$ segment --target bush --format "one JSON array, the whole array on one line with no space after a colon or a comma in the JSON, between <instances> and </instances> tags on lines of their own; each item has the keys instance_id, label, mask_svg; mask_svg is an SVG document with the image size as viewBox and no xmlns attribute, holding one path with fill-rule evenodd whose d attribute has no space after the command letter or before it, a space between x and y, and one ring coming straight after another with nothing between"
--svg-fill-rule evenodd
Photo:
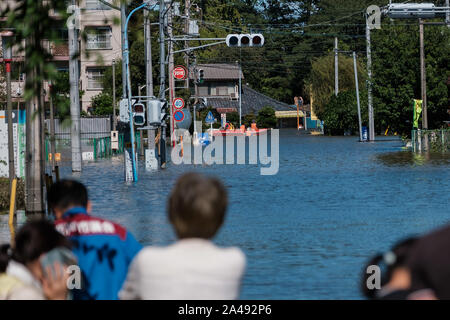
<instances>
[{"instance_id":1,"label":"bush","mask_svg":"<svg viewBox=\"0 0 450 320\"><path fill-rule=\"evenodd\" d=\"M350 90L348 91L340 92L337 97L333 95L323 109L318 113L318 117L324 121L325 134L332 135L344 135L344 132L349 131L353 134L359 133L359 129L357 107L357 102L355 90ZM368 121L367 110L367 91L361 91L360 95L362 126L367 126Z\"/></svg>"},{"instance_id":2,"label":"bush","mask_svg":"<svg viewBox=\"0 0 450 320\"><path fill-rule=\"evenodd\" d=\"M92 98L92 112L91 110L92 115L98 115L96 116L105 115L112 115L113 113L113 104L112 97L107 93L100 93Z\"/></svg>"},{"instance_id":3,"label":"bush","mask_svg":"<svg viewBox=\"0 0 450 320\"><path fill-rule=\"evenodd\" d=\"M256 119L257 125L260 128L275 128L277 123L277 120L275 115L275 111L272 107L268 106L264 106L258 113L258 115Z\"/></svg>"}]
</instances>

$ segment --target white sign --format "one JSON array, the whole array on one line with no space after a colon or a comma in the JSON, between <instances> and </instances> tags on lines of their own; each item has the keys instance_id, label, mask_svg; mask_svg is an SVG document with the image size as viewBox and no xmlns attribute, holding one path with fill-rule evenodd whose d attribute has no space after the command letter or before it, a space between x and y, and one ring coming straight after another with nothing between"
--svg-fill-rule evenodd
<instances>
[{"instance_id":1,"label":"white sign","mask_svg":"<svg viewBox=\"0 0 450 320\"><path fill-rule=\"evenodd\" d=\"M20 117L17 116L17 110L13 110L13 139L15 159L14 160L14 164L17 177L22 178L25 176L25 111L20 109ZM8 142L8 127L6 111L2 110L0 113L0 177L9 177L9 165Z\"/></svg>"}]
</instances>

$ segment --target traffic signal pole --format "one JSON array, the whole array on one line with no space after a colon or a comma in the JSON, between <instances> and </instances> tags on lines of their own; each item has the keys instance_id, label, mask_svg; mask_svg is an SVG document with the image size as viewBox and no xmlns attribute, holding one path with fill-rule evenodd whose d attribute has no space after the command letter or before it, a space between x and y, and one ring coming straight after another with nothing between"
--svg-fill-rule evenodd
<instances>
[{"instance_id":1,"label":"traffic signal pole","mask_svg":"<svg viewBox=\"0 0 450 320\"><path fill-rule=\"evenodd\" d=\"M175 81L173 76L174 64L173 41L172 42L173 32L172 22L173 20L173 10L169 6L167 14L167 20L168 24L167 29L169 38L168 45L168 51L169 55L168 64L169 88L169 103L168 103L170 114L170 135L171 143L172 147L175 147L176 138L174 132L174 127L175 127L173 115L174 113L173 101L175 97L175 92L174 94L175 86Z\"/></svg>"},{"instance_id":2,"label":"traffic signal pole","mask_svg":"<svg viewBox=\"0 0 450 320\"><path fill-rule=\"evenodd\" d=\"M146 85L147 107L147 111L148 115L151 111L150 108L152 107L148 101L149 97L154 97L153 83L152 62L151 28L151 25L149 15L149 10L144 10L144 31L146 71ZM155 154L155 129L147 129L147 149L145 152L145 157L146 169L150 169L154 170L158 168L157 161ZM148 123L149 127L151 125Z\"/></svg>"},{"instance_id":3,"label":"traffic signal pole","mask_svg":"<svg viewBox=\"0 0 450 320\"><path fill-rule=\"evenodd\" d=\"M125 64L126 68L125 68L127 83L127 89L128 109L130 121L130 128L131 142L132 152L131 157L133 176L133 181L137 182L138 178L137 173L136 154L135 137L134 130L133 115L131 101L132 94L131 87L131 79L129 65L129 49L127 31L129 21L132 15L137 11L147 6L147 3L143 3L131 11L126 20L124 28L124 50Z\"/></svg>"},{"instance_id":4,"label":"traffic signal pole","mask_svg":"<svg viewBox=\"0 0 450 320\"><path fill-rule=\"evenodd\" d=\"M166 24L165 15L165 0L160 0L159 5L159 15L160 51L160 84L159 99L163 101L165 100L165 38L165 28ZM166 132L166 126L164 120L161 124L160 140L159 144L160 148L160 167L163 168L166 166L166 154L165 150Z\"/></svg>"}]
</instances>

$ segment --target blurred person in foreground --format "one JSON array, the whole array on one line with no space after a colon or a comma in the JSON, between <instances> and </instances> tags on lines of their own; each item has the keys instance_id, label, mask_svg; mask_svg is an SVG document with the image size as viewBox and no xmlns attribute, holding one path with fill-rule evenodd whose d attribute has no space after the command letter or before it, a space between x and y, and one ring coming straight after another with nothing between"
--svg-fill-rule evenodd
<instances>
[{"instance_id":1,"label":"blurred person in foreground","mask_svg":"<svg viewBox=\"0 0 450 320\"><path fill-rule=\"evenodd\" d=\"M411 271L411 289L418 294L429 297L431 299L450 300L450 224L430 232L419 239L412 249L407 259L406 263Z\"/></svg>"},{"instance_id":2,"label":"blurred person in foreground","mask_svg":"<svg viewBox=\"0 0 450 320\"><path fill-rule=\"evenodd\" d=\"M194 173L189 173L182 176L177 182L168 201L168 217L179 240L166 247L146 247L137 256L131 266L125 283L119 295L120 299L187 299L191 300L204 299L220 300L225 299L237 299L240 291L241 280L244 273L246 261L245 256L238 247L220 248L211 241L222 225L225 217L227 206L227 192L219 180Z\"/></svg>"},{"instance_id":3,"label":"blurred person in foreground","mask_svg":"<svg viewBox=\"0 0 450 320\"><path fill-rule=\"evenodd\" d=\"M71 241L72 249L78 260L82 275L82 282L81 289L73 291L74 300L116 300L120 289L125 279L130 263L142 247L135 239L132 234L120 225L110 221L90 215L91 207L86 186L74 180L62 180L52 185L48 193L48 203L56 218L55 224L57 229Z\"/></svg>"},{"instance_id":4,"label":"blurred person in foreground","mask_svg":"<svg viewBox=\"0 0 450 320\"><path fill-rule=\"evenodd\" d=\"M63 261L51 260L52 263L45 265L44 261L50 252L55 252L55 250L66 250L71 247L69 241L57 231L52 223L44 220L35 220L27 223L19 230L15 238L15 247L11 248L8 244L0 246L0 300L65 300L68 296L68 289L67 282L69 278L69 274L67 271L67 265L63 265Z\"/></svg>"},{"instance_id":5,"label":"blurred person in foreground","mask_svg":"<svg viewBox=\"0 0 450 320\"><path fill-rule=\"evenodd\" d=\"M402 241L393 246L391 250L383 254L378 254L372 258L366 266L364 270L362 285L362 291L365 297L374 300L433 300L436 298L433 291L428 288L415 288L413 285L413 273L408 262L416 245L420 242L420 238L413 237ZM374 269L370 268L376 266L381 272L379 282L380 288L369 287L369 281L373 284L377 281L373 276L379 276L373 273Z\"/></svg>"}]
</instances>

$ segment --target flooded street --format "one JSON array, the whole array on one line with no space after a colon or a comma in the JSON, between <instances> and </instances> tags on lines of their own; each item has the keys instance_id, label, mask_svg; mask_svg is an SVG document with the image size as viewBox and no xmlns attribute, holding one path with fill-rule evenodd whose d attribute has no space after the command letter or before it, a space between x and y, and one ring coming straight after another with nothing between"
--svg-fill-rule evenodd
<instances>
[{"instance_id":1,"label":"flooded street","mask_svg":"<svg viewBox=\"0 0 450 320\"><path fill-rule=\"evenodd\" d=\"M126 226L143 245L166 245L176 239L166 216L166 198L176 180L183 172L196 171L217 176L224 182L229 191L230 205L225 223L215 240L218 245L241 247L247 256L248 263L241 294L241 299L361 299L359 290L362 267L368 258L379 251L386 250L396 241L410 235L424 232L450 221L450 155L419 156L402 150L402 140L391 137L378 137L377 143L358 143L356 137L328 137L299 135L296 130L280 130L280 159L278 175L262 176L257 165L168 165L167 169L156 172L145 172L143 160L139 164L139 181L133 185L124 183L123 157L84 163L82 175L72 174L69 166L60 168L62 177L77 178L87 185L95 214ZM8 216L0 216L0 242L9 241Z\"/></svg>"}]
</instances>

